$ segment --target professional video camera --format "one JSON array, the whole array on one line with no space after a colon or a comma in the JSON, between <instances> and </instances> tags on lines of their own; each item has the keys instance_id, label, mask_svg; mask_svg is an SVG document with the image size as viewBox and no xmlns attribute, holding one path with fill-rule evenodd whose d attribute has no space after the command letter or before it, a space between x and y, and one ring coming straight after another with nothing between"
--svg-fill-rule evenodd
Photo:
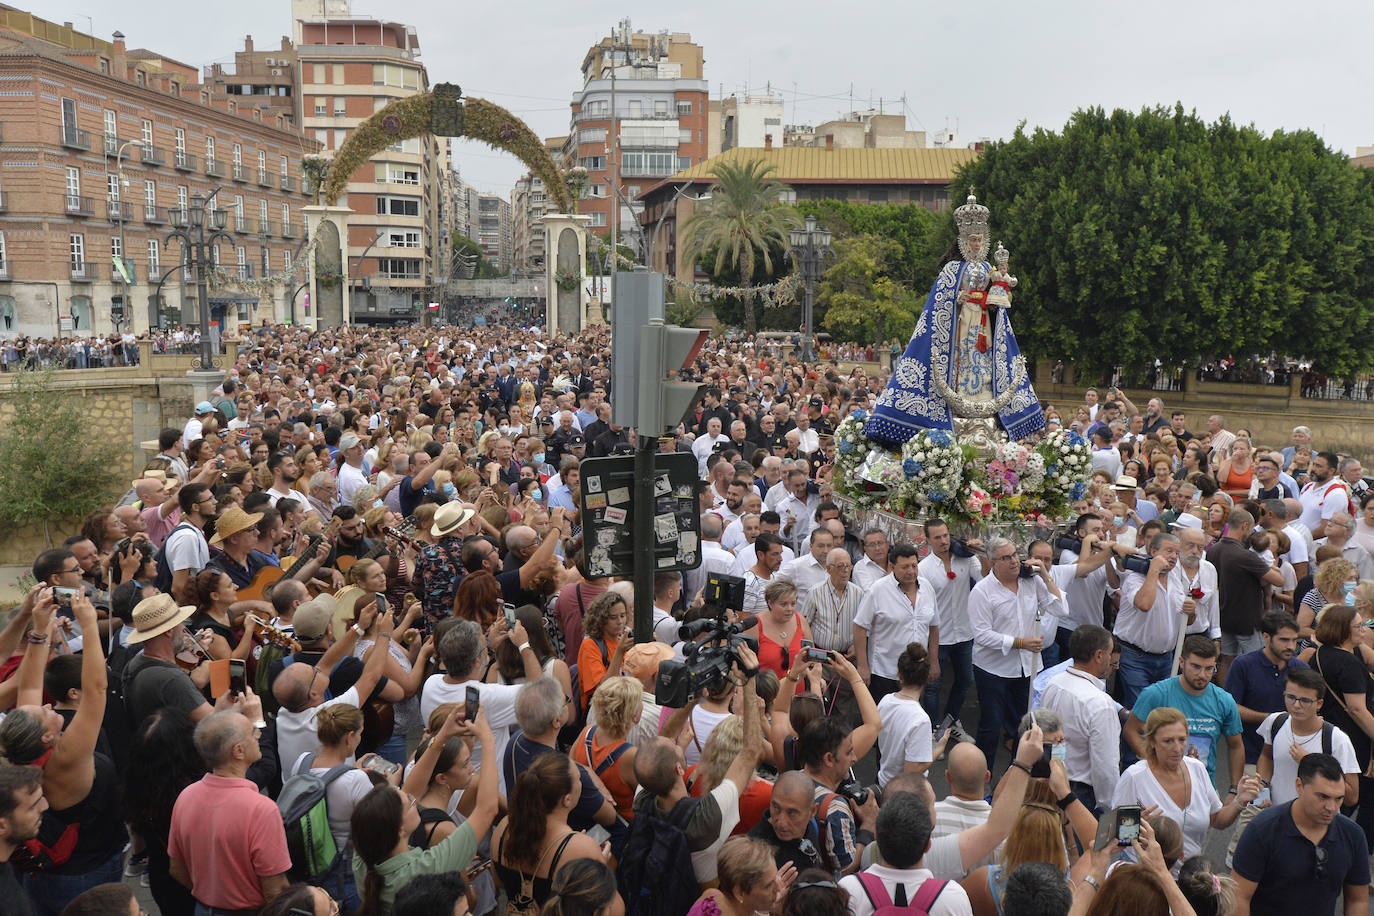
<instances>
[{"instance_id":1,"label":"professional video camera","mask_svg":"<svg viewBox=\"0 0 1374 916\"><path fill-rule=\"evenodd\" d=\"M700 619L681 626L678 634L684 641L683 652L685 661L666 660L659 665L655 686L655 703L673 708L682 708L693 698L718 687L727 677L734 664L744 667L738 653L739 646L746 645L757 652L757 640L739 635L757 624L757 616L749 615L733 624L720 618Z\"/></svg>"},{"instance_id":2,"label":"professional video camera","mask_svg":"<svg viewBox=\"0 0 1374 916\"><path fill-rule=\"evenodd\" d=\"M1133 554L1121 558L1120 564L1125 570L1143 575L1148 574L1152 559L1149 555L1143 554Z\"/></svg>"}]
</instances>

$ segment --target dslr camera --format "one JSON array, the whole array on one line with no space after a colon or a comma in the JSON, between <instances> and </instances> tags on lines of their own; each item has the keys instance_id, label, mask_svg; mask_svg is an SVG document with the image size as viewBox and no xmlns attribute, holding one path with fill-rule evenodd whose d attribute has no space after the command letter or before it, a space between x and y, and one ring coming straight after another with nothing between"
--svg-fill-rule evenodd
<instances>
[{"instance_id":1,"label":"dslr camera","mask_svg":"<svg viewBox=\"0 0 1374 916\"><path fill-rule=\"evenodd\" d=\"M1132 554L1121 559L1121 565L1125 570L1143 575L1148 574L1151 565L1152 557L1142 554Z\"/></svg>"},{"instance_id":2,"label":"dslr camera","mask_svg":"<svg viewBox=\"0 0 1374 916\"><path fill-rule=\"evenodd\" d=\"M857 806L865 805L871 792L880 806L882 802L882 794L880 788L876 785L865 787L860 785L852 775L837 784L836 793L850 800Z\"/></svg>"}]
</instances>

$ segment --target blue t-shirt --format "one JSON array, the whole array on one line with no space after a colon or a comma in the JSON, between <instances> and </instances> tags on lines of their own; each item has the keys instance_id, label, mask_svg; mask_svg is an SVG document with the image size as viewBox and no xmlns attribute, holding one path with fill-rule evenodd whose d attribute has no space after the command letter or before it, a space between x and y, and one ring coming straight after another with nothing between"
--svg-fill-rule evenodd
<instances>
[{"instance_id":1,"label":"blue t-shirt","mask_svg":"<svg viewBox=\"0 0 1374 916\"><path fill-rule=\"evenodd\" d=\"M1285 711L1284 695L1287 668L1280 668L1271 661L1262 649L1238 656L1233 661L1226 679L1225 688L1238 705L1266 714ZM1246 725L1242 734L1246 763L1257 763L1264 741L1256 732L1254 725ZM1307 668L1307 664L1295 656L1287 663L1293 667Z\"/></svg>"},{"instance_id":2,"label":"blue t-shirt","mask_svg":"<svg viewBox=\"0 0 1374 916\"><path fill-rule=\"evenodd\" d=\"M1197 749L1197 756L1206 760L1209 776L1215 779L1216 746L1222 736L1241 735L1242 726L1236 702L1229 693L1209 683L1201 696L1193 696L1183 688L1179 676L1149 685L1140 695L1131 713L1144 723L1150 712L1159 707L1172 707L1181 711L1187 719L1190 746Z\"/></svg>"}]
</instances>

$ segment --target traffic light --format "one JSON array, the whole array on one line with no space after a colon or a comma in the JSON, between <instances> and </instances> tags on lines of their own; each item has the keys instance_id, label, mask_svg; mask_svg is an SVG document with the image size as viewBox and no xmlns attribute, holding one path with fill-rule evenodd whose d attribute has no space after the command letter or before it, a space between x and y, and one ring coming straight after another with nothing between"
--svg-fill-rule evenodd
<instances>
[{"instance_id":1,"label":"traffic light","mask_svg":"<svg viewBox=\"0 0 1374 916\"><path fill-rule=\"evenodd\" d=\"M709 334L707 329L684 328L653 321L642 327L640 333L640 359L638 363L638 389L636 427L640 436L655 437L680 423L698 399L702 386L696 383L676 380L676 374L694 362ZM673 378L664 378L670 372L675 374Z\"/></svg>"}]
</instances>

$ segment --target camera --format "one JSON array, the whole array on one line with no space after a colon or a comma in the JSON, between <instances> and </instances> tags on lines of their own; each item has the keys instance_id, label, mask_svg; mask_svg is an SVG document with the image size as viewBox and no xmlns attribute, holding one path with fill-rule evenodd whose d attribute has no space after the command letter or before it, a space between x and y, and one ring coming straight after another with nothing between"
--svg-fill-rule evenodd
<instances>
[{"instance_id":1,"label":"camera","mask_svg":"<svg viewBox=\"0 0 1374 916\"><path fill-rule=\"evenodd\" d=\"M757 624L758 617L750 615L733 624L718 618L701 619L681 626L678 634L684 642L683 649L684 660L671 659L660 662L655 683L655 703L679 709L704 692L713 690L726 680L733 665L738 663L743 667L738 652L740 645L746 645L757 652L757 641L739 634ZM704 634L706 638L698 640Z\"/></svg>"},{"instance_id":2,"label":"camera","mask_svg":"<svg viewBox=\"0 0 1374 916\"><path fill-rule=\"evenodd\" d=\"M1018 575L1021 579L1030 579L1040 574L1041 567L1039 563L1022 562Z\"/></svg>"},{"instance_id":3,"label":"camera","mask_svg":"<svg viewBox=\"0 0 1374 916\"><path fill-rule=\"evenodd\" d=\"M974 557L975 553L960 539L951 537L950 542L950 552L952 557L959 558L967 558Z\"/></svg>"},{"instance_id":4,"label":"camera","mask_svg":"<svg viewBox=\"0 0 1374 916\"><path fill-rule=\"evenodd\" d=\"M1070 551L1081 556L1083 549L1083 540L1075 535L1064 535L1055 539L1052 546L1059 551Z\"/></svg>"},{"instance_id":5,"label":"camera","mask_svg":"<svg viewBox=\"0 0 1374 916\"><path fill-rule=\"evenodd\" d=\"M860 785L855 777L851 776L838 783L835 789L836 793L850 800L857 806L865 805L871 792L881 806L882 794L880 788L876 785L865 787Z\"/></svg>"},{"instance_id":6,"label":"camera","mask_svg":"<svg viewBox=\"0 0 1374 916\"><path fill-rule=\"evenodd\" d=\"M745 595L745 582L743 578L720 573L708 573L702 596L703 603L729 609L741 610Z\"/></svg>"},{"instance_id":7,"label":"camera","mask_svg":"<svg viewBox=\"0 0 1374 916\"><path fill-rule=\"evenodd\" d=\"M1125 570L1143 575L1148 574L1151 564L1152 558L1146 555L1140 554L1132 554L1121 559L1121 565Z\"/></svg>"}]
</instances>

